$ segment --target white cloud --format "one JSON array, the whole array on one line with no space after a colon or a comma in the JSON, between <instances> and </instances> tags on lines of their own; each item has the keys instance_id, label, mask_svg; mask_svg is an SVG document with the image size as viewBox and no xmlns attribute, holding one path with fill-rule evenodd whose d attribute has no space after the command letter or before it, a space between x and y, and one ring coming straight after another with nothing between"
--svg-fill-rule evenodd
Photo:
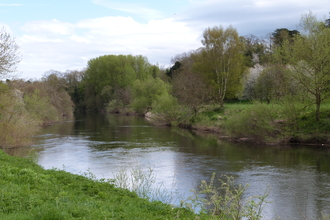
<instances>
[{"instance_id":1,"label":"white cloud","mask_svg":"<svg viewBox=\"0 0 330 220\"><path fill-rule=\"evenodd\" d=\"M68 69L80 69L86 67L87 63L86 60L107 54L123 54L142 55L147 57L150 62L164 65L169 64L172 56L192 49L196 49L200 44L198 38L200 33L189 27L184 22L180 22L173 19L151 20L146 23L140 23L129 17L105 17L101 18L89 19L82 20L76 23L61 22L56 20L28 22L20 29L26 33L17 39L20 43L23 56L23 59L19 67L26 75L39 75L39 77L46 71L53 69L64 71Z\"/></svg>"},{"instance_id":2,"label":"white cloud","mask_svg":"<svg viewBox=\"0 0 330 220\"><path fill-rule=\"evenodd\" d=\"M84 19L74 22L65 22L57 20L28 21L21 28L22 36L15 36L21 46L23 58L19 68L28 77L35 76L39 77L46 71L53 69L64 71L68 69L80 69L86 67L87 60L106 54L123 54L142 55L148 57L150 63L169 64L172 57L178 54L196 49L201 46L200 40L204 29L216 25L221 25L225 27L231 24L236 28L241 35L252 34L259 36L264 36L278 28L295 29L302 14L311 11L323 16L327 15L330 10L328 0L301 1L295 0L214 0L192 1L190 6L184 11L178 12L175 16L168 18L163 18L160 12L135 4L127 4L103 0L92 0L95 4L114 9L145 16L149 19L141 22L134 17L124 16L113 16Z\"/></svg>"},{"instance_id":3,"label":"white cloud","mask_svg":"<svg viewBox=\"0 0 330 220\"><path fill-rule=\"evenodd\" d=\"M183 20L193 26L201 28L211 27L217 25L221 25L225 27L231 24L243 35L248 34L265 35L273 31L278 28L282 28L295 29L302 14L306 13L310 10L318 14L327 15L330 9L328 0L316 0L312 1L290 0L237 0L233 1L227 0L208 0L202 1L194 2L190 7L186 9L183 15Z\"/></svg>"},{"instance_id":4,"label":"white cloud","mask_svg":"<svg viewBox=\"0 0 330 220\"><path fill-rule=\"evenodd\" d=\"M58 38L52 38L54 37L49 38L36 35L23 35L23 36L19 38L19 42L22 44L38 42L42 43L49 42L61 42L62 40Z\"/></svg>"},{"instance_id":5,"label":"white cloud","mask_svg":"<svg viewBox=\"0 0 330 220\"><path fill-rule=\"evenodd\" d=\"M47 35L51 34L62 35L72 34L73 32L73 28L71 23L67 22L62 22L55 19L54 19L50 21L34 21L26 23L22 28L21 26L21 30L28 33L38 34Z\"/></svg>"},{"instance_id":6,"label":"white cloud","mask_svg":"<svg viewBox=\"0 0 330 220\"><path fill-rule=\"evenodd\" d=\"M143 18L148 19L155 19L162 18L163 16L162 12L156 10L151 8L145 7L139 4L133 3L126 3L113 1L105 0L93 0L92 2L95 4L115 10L125 12L131 14L135 14Z\"/></svg>"}]
</instances>

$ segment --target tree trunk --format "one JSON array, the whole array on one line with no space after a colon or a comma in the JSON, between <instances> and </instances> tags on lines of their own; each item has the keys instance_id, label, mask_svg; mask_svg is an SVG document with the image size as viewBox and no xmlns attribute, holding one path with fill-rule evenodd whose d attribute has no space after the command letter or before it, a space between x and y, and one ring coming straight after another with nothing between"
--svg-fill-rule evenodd
<instances>
[{"instance_id":1,"label":"tree trunk","mask_svg":"<svg viewBox=\"0 0 330 220\"><path fill-rule=\"evenodd\" d=\"M320 110L321 100L321 96L318 92L316 95L316 111L315 113L317 123L319 120L320 122Z\"/></svg>"},{"instance_id":2,"label":"tree trunk","mask_svg":"<svg viewBox=\"0 0 330 220\"><path fill-rule=\"evenodd\" d=\"M220 108L223 108L224 106L224 100L222 99L220 99Z\"/></svg>"}]
</instances>

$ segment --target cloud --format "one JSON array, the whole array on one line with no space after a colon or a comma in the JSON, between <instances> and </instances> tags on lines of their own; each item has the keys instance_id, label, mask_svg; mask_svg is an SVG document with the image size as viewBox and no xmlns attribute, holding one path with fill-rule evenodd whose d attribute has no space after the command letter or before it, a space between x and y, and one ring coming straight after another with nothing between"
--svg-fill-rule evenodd
<instances>
[{"instance_id":1,"label":"cloud","mask_svg":"<svg viewBox=\"0 0 330 220\"><path fill-rule=\"evenodd\" d=\"M71 23L67 22L62 22L55 19L54 19L50 21L32 21L27 23L23 26L20 29L25 32L30 33L42 35L63 35L72 34L73 32L73 27Z\"/></svg>"},{"instance_id":2,"label":"cloud","mask_svg":"<svg viewBox=\"0 0 330 220\"><path fill-rule=\"evenodd\" d=\"M147 19L158 19L163 17L163 16L162 12L156 10L151 8L145 7L139 4L131 3L125 3L113 1L103 0L93 0L92 2L95 4L115 10L124 12L130 14L137 15L140 17Z\"/></svg>"},{"instance_id":3,"label":"cloud","mask_svg":"<svg viewBox=\"0 0 330 220\"><path fill-rule=\"evenodd\" d=\"M176 55L200 47L199 37L201 33L187 26L185 22L180 22L172 18L155 20L151 20L146 23L140 23L130 17L110 17L97 18L81 20L75 23L63 22L57 20L39 21L35 21L27 22L21 29L25 34L18 38L23 56L19 69L23 71L26 76L38 75L39 77L45 72L51 69L62 71L69 69L81 69L87 66L87 60L107 54L123 54L142 55L147 57L151 63L163 65L168 65L172 57Z\"/></svg>"},{"instance_id":4,"label":"cloud","mask_svg":"<svg viewBox=\"0 0 330 220\"><path fill-rule=\"evenodd\" d=\"M302 1L294 0L237 0L233 1L225 0L207 0L205 1L195 1L185 10L182 17L182 21L186 22L195 27L204 28L220 25L226 27L231 24L233 26L243 35L252 34L259 36L268 34L278 28L282 28L295 29L299 21L302 14L306 13L310 10L318 14L327 15L329 11L329 7L323 7L329 5L327 0Z\"/></svg>"},{"instance_id":5,"label":"cloud","mask_svg":"<svg viewBox=\"0 0 330 220\"><path fill-rule=\"evenodd\" d=\"M129 4L103 0L93 0L93 3L112 9L127 12L128 16L112 16L84 19L74 22L67 22L56 20L28 21L20 28L23 34L16 37L21 48L23 59L19 67L25 76L35 76L39 77L46 71L52 69L63 71L70 69L80 69L86 67L88 60L106 54L123 54L142 55L147 57L152 64L168 65L172 57L178 54L199 48L201 45L200 41L205 28L220 25L226 27L230 25L236 28L241 35L253 34L262 37L278 28L296 29L302 14L310 10L318 15L326 16L330 10L328 0L301 1L295 0L210 0L190 1L190 5L184 11L179 11L172 17L163 17L161 12L136 4ZM148 19L142 21L132 15L143 16Z\"/></svg>"}]
</instances>

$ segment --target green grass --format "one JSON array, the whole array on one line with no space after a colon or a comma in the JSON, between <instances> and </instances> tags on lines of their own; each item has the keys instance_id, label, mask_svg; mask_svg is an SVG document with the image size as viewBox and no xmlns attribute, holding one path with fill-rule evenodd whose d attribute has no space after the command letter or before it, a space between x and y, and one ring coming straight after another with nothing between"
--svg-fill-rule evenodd
<instances>
[{"instance_id":1,"label":"green grass","mask_svg":"<svg viewBox=\"0 0 330 220\"><path fill-rule=\"evenodd\" d=\"M0 219L12 220L31 219L45 220L76 219L197 219L208 219L208 216L198 216L188 209L180 208L173 208L172 206L157 201L151 202L146 199L139 198L137 194L124 189L114 187L110 182L94 180L83 176L71 174L60 170L45 170L32 161L25 158L20 158L9 156L0 150L0 182L1 186L0 203Z\"/></svg>"},{"instance_id":2,"label":"green grass","mask_svg":"<svg viewBox=\"0 0 330 220\"><path fill-rule=\"evenodd\" d=\"M330 136L330 102L322 105L320 116L320 121L316 123L314 107L305 108L303 104L289 100L281 102L268 104L256 102L241 102L239 101L226 103L222 110L217 104L204 106L196 116L192 122L193 126L199 128L207 127L220 128L221 131L232 137L247 137L259 141L269 143L280 143L286 142L293 137L298 139L304 143L327 143Z\"/></svg>"}]
</instances>

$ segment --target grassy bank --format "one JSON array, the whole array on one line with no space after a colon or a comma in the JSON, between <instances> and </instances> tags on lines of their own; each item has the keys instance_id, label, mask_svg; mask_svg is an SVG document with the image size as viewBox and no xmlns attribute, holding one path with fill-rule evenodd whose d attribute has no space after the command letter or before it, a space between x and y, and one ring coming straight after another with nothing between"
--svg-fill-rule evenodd
<instances>
[{"instance_id":1,"label":"grassy bank","mask_svg":"<svg viewBox=\"0 0 330 220\"><path fill-rule=\"evenodd\" d=\"M229 139L234 141L245 142L257 142L267 144L288 144L292 143L305 144L309 144L330 145L330 104L324 104L321 109L320 117L320 121L315 121L315 113L314 109L290 100L270 104L257 102L241 101L226 103L224 108L219 108L219 105L206 105L200 108L197 114L191 114L186 117L177 117L169 124L176 125L184 125L181 127L186 127L201 131L213 132L220 137Z\"/></svg>"},{"instance_id":2,"label":"grassy bank","mask_svg":"<svg viewBox=\"0 0 330 220\"><path fill-rule=\"evenodd\" d=\"M0 150L0 182L1 186L0 209L0 219L12 220L31 219L45 220L76 219L207 219L207 216L198 216L187 209L179 208L173 208L172 206L158 202L150 202L145 199L139 198L136 194L124 189L117 188L109 182L92 180L92 179L58 170L45 170L29 159L13 157L6 154Z\"/></svg>"}]
</instances>

